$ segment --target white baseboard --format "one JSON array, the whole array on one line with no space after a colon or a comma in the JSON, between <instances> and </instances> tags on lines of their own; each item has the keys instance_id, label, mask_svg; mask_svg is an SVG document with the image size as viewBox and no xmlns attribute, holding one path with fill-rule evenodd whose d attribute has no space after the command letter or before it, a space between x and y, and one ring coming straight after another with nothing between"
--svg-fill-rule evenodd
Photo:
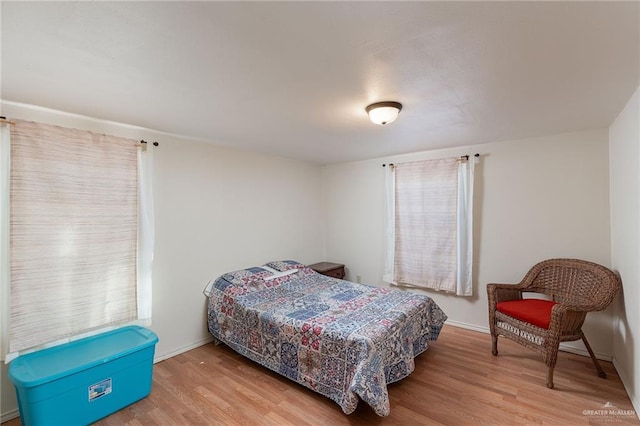
<instances>
[{"instance_id":1,"label":"white baseboard","mask_svg":"<svg viewBox=\"0 0 640 426\"><path fill-rule=\"evenodd\" d=\"M627 380L626 370L620 368L618 364L616 359L614 358L612 362L615 368L622 383L636 413L636 415L640 420L640 400L638 400L638 394L632 394L631 390L634 388L630 385ZM623 374L619 374L622 372Z\"/></svg>"},{"instance_id":2,"label":"white baseboard","mask_svg":"<svg viewBox=\"0 0 640 426\"><path fill-rule=\"evenodd\" d=\"M586 349L578 348L570 346L566 343L561 343L559 349L563 351L580 355L587 357L590 357L590 355ZM612 355L608 354L604 354L599 352L593 351L597 359L610 362L612 361Z\"/></svg>"},{"instance_id":3,"label":"white baseboard","mask_svg":"<svg viewBox=\"0 0 640 426\"><path fill-rule=\"evenodd\" d=\"M490 334L489 327L473 325L451 320L447 320L446 324L456 327L466 329L483 333ZM561 343L559 349L565 352L573 353L579 355L590 357L589 353L586 349L578 348L571 346L566 343ZM605 354L594 351L596 358L600 360L607 361L612 361L612 354Z\"/></svg>"},{"instance_id":4,"label":"white baseboard","mask_svg":"<svg viewBox=\"0 0 640 426\"><path fill-rule=\"evenodd\" d=\"M156 355L154 358L154 363L156 363L175 356L193 349L211 342L214 340L212 335L197 341L194 343L177 349L160 355Z\"/></svg>"},{"instance_id":5,"label":"white baseboard","mask_svg":"<svg viewBox=\"0 0 640 426\"><path fill-rule=\"evenodd\" d=\"M450 325L456 327L479 332L486 334L490 334L490 331L488 327L483 326L479 326L465 323L451 320L449 319L448 318L444 325Z\"/></svg>"},{"instance_id":6,"label":"white baseboard","mask_svg":"<svg viewBox=\"0 0 640 426\"><path fill-rule=\"evenodd\" d=\"M0 414L0 423L4 423L5 422L13 419L19 417L19 412L17 408L4 413Z\"/></svg>"}]
</instances>

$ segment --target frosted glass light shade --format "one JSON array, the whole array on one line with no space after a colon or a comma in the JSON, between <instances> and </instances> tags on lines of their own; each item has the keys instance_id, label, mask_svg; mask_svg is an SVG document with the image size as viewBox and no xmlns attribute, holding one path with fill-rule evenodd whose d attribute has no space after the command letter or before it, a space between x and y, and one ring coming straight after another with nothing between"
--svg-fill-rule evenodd
<instances>
[{"instance_id":1,"label":"frosted glass light shade","mask_svg":"<svg viewBox=\"0 0 640 426\"><path fill-rule=\"evenodd\" d=\"M370 105L366 107L366 110L369 115L371 121L376 124L381 125L385 125L392 122L396 120L401 109L402 109L402 105L397 102L379 102Z\"/></svg>"}]
</instances>

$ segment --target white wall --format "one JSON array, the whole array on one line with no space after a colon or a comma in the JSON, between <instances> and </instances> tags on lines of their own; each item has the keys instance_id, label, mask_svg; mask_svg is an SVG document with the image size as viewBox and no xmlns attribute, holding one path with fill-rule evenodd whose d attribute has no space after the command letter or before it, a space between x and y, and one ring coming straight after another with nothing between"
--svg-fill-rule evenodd
<instances>
[{"instance_id":1,"label":"white wall","mask_svg":"<svg viewBox=\"0 0 640 426\"><path fill-rule=\"evenodd\" d=\"M640 369L638 363L640 356L640 311L637 307L640 303L640 120L640 86L633 95L626 106L609 129L611 213L611 247L612 267L619 272L622 280L623 290L617 301L614 328L614 363L635 408L636 412L640 412L640 395L638 389L640 385Z\"/></svg>"},{"instance_id":2,"label":"white wall","mask_svg":"<svg viewBox=\"0 0 640 426\"><path fill-rule=\"evenodd\" d=\"M449 317L448 323L485 331L488 327L486 284L490 282L518 283L533 264L546 258L561 257L581 258L610 266L608 143L607 130L603 130L565 134L533 139L486 144L458 149L425 152L365 161L325 166L323 174L325 213L325 256L327 260L345 263L348 273L347 278L353 280L360 274L362 282L382 286L384 211L384 163L480 153L481 157L476 165L474 204L474 296L467 298L431 291L424 291L442 307ZM588 315L585 331L595 351L601 358L610 359L612 352L612 318L610 309ZM568 344L582 352L585 348L580 341ZM487 352L491 348L487 337Z\"/></svg>"},{"instance_id":3,"label":"white wall","mask_svg":"<svg viewBox=\"0 0 640 426\"><path fill-rule=\"evenodd\" d=\"M487 144L320 167L306 163L227 149L140 129L12 105L2 105L2 115L104 132L137 139L158 140L161 144L155 152L156 252L154 271L154 329L160 337L156 355L161 359L206 341L205 300L200 291L209 279L223 272L275 259L294 258L306 263L326 260L346 263L349 280L361 275L362 282L381 285L384 199L382 163L478 153L483 154L476 166L474 296L466 299L427 291L448 314L451 322L482 330L487 328L486 282L518 282L532 264L544 258L563 256L583 258L610 266L613 255L615 267L621 271L618 243L610 247L608 134L606 130L572 133L540 138ZM623 147L612 148L612 233L635 224L638 238L638 198L635 202L636 215L627 221L614 219L629 207L615 208L616 193L633 186L625 182L638 182L638 137L625 115L633 116L628 107L611 129L612 139L621 127ZM626 369L627 385L638 383L638 373L632 357L638 355L638 310L627 309L628 320L620 325L615 355L617 364ZM589 315L585 329L596 352L604 358L612 356L611 311ZM629 273L635 274L634 287L625 282L625 294L634 297L630 306L638 303L638 239L622 235L626 243L635 242L635 252L629 255ZM15 409L15 398L2 366L0 413L5 415ZM619 165L614 156L625 159L634 148L635 156L623 177L613 173ZM632 351L628 350L629 338L633 339ZM638 96L636 91L635 106L636 121Z\"/></svg>"},{"instance_id":4,"label":"white wall","mask_svg":"<svg viewBox=\"0 0 640 426\"><path fill-rule=\"evenodd\" d=\"M202 291L208 280L230 270L259 265L272 260L291 258L306 263L322 261L322 254L321 171L320 165L222 148L209 144L181 139L144 130L35 109L4 104L1 115L79 128L138 139L157 140L161 145L155 149L154 185L156 236L153 288L153 328L160 340L156 348L156 359L162 359L203 343L210 338L206 328L206 300ZM16 408L12 387L2 366L1 413L5 416Z\"/></svg>"}]
</instances>

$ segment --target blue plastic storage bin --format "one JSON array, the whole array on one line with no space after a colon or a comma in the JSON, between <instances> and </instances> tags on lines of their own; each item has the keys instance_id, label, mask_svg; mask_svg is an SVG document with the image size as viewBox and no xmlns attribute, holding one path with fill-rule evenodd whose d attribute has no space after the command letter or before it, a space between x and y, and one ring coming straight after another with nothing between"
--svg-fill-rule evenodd
<instances>
[{"instance_id":1,"label":"blue plastic storage bin","mask_svg":"<svg viewBox=\"0 0 640 426\"><path fill-rule=\"evenodd\" d=\"M154 352L158 337L150 330L137 326L129 326L21 356L11 362L8 373L15 386L21 418L24 425L84 425L94 422L147 396L151 390Z\"/></svg>"}]
</instances>

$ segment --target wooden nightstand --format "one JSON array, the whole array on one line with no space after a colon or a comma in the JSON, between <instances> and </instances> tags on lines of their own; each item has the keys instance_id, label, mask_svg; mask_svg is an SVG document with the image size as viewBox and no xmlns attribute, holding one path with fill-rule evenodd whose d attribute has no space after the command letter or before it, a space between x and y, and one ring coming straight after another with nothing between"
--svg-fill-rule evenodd
<instances>
[{"instance_id":1,"label":"wooden nightstand","mask_svg":"<svg viewBox=\"0 0 640 426\"><path fill-rule=\"evenodd\" d=\"M308 267L319 273L327 276L336 278L343 279L345 275L344 264L340 264L328 262L321 262L316 264L308 265Z\"/></svg>"}]
</instances>

